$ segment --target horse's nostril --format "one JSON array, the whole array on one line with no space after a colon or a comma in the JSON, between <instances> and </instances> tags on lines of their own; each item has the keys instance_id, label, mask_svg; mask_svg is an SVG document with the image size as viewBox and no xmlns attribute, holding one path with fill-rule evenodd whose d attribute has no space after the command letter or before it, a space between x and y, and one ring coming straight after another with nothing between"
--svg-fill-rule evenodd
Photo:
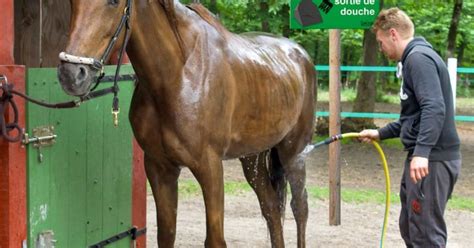
<instances>
[{"instance_id":1,"label":"horse's nostril","mask_svg":"<svg viewBox=\"0 0 474 248\"><path fill-rule=\"evenodd\" d=\"M87 69L83 66L79 66L77 75L76 76L77 81L84 81L86 79L87 75Z\"/></svg>"}]
</instances>

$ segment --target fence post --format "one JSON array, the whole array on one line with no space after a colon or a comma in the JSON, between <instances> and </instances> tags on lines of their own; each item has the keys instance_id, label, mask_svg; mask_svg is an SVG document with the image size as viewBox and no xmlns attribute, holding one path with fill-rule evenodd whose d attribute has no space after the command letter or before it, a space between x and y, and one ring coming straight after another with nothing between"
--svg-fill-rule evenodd
<instances>
[{"instance_id":1,"label":"fence post","mask_svg":"<svg viewBox=\"0 0 474 248\"><path fill-rule=\"evenodd\" d=\"M457 81L457 59L455 58L448 58L448 71L449 73L452 90L453 98L453 102L454 112L456 112L456 99Z\"/></svg>"},{"instance_id":2,"label":"fence post","mask_svg":"<svg viewBox=\"0 0 474 248\"><path fill-rule=\"evenodd\" d=\"M329 135L332 136L340 133L341 129L340 106L340 87L341 82L340 67L340 38L341 30L337 29L329 30L329 78L330 97L329 106L330 115L329 120ZM329 145L329 225L340 225L341 221L341 191L340 174L341 170L340 165L340 142L334 142Z\"/></svg>"}]
</instances>

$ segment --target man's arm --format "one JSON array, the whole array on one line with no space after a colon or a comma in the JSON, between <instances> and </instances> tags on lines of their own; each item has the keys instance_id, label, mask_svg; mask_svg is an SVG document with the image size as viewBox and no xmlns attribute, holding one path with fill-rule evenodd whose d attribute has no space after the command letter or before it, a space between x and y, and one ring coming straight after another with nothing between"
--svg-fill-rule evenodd
<instances>
[{"instance_id":1,"label":"man's arm","mask_svg":"<svg viewBox=\"0 0 474 248\"><path fill-rule=\"evenodd\" d=\"M401 126L400 120L397 120L397 121L387 124L386 126L379 129L378 128L379 135L380 140L381 140L398 137L400 136Z\"/></svg>"},{"instance_id":2,"label":"man's arm","mask_svg":"<svg viewBox=\"0 0 474 248\"><path fill-rule=\"evenodd\" d=\"M409 74L413 83L413 88L416 98L421 110L419 131L413 156L418 156L428 158L431 150L438 140L442 129L445 118L445 105L438 72L434 61L425 55L420 53L414 53L410 58L407 67Z\"/></svg>"},{"instance_id":3,"label":"man's arm","mask_svg":"<svg viewBox=\"0 0 474 248\"><path fill-rule=\"evenodd\" d=\"M377 130L375 129L368 129L364 130L359 133L359 140L368 143L372 141L373 140L381 140L395 137L399 137L401 126L400 122L398 119L397 121L390 123L384 127Z\"/></svg>"},{"instance_id":4,"label":"man's arm","mask_svg":"<svg viewBox=\"0 0 474 248\"><path fill-rule=\"evenodd\" d=\"M445 105L439 77L435 62L426 55L420 53L416 53L411 56L407 66L408 71L413 83L413 88L416 98L421 110L419 131L412 159L410 165L410 176L415 184L429 173L429 156L441 133L445 118Z\"/></svg>"}]
</instances>

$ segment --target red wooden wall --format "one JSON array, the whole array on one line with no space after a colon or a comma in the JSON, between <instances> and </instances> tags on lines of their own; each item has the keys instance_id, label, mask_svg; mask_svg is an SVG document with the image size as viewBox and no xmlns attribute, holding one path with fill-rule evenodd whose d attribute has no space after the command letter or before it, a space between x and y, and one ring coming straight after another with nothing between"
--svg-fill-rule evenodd
<instances>
[{"instance_id":1,"label":"red wooden wall","mask_svg":"<svg viewBox=\"0 0 474 248\"><path fill-rule=\"evenodd\" d=\"M26 156L26 152L20 143L9 143L0 137L0 248L21 247L23 242L26 238ZM13 0L0 0L0 5L2 9L0 16L0 74L7 76L9 82L14 84L15 89L22 91L25 89L25 66L14 65L14 58L13 54L14 48L14 21ZM20 112L19 123L23 128L25 125L24 106L24 101L17 101L18 107ZM12 120L13 116L11 112L4 114L7 121Z\"/></svg>"}]
</instances>

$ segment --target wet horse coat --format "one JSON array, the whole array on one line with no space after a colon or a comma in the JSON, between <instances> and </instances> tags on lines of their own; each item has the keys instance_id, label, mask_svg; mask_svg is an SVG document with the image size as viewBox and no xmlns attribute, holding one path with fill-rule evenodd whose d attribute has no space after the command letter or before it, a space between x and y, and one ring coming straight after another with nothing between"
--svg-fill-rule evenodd
<instances>
[{"instance_id":1,"label":"wet horse coat","mask_svg":"<svg viewBox=\"0 0 474 248\"><path fill-rule=\"evenodd\" d=\"M131 34L127 49L127 53L139 80L131 102L130 119L135 136L145 153L146 173L152 188L157 209L158 241L160 247L172 247L175 241L178 179L182 165L188 167L197 179L202 189L206 208L207 234L205 244L209 247L224 247L224 190L222 160L236 158L241 160L246 178L257 194L263 215L267 222L273 247L284 247L282 221L286 196L286 183L290 183L292 195L291 205L298 228L298 247L305 247L305 230L308 212L304 162L301 152L311 140L314 117L315 89L315 73L308 55L300 46L287 39L259 33L237 35L228 31L201 5L184 6L177 2L164 0L158 1L134 0L131 10ZM73 55L100 58L119 21L126 3L102 0L90 1L71 0L73 14L69 42L65 52ZM83 95L89 93L92 79L98 70L90 66L62 61L58 69L61 84L66 92L73 95ZM100 16L100 22L90 16Z\"/></svg>"}]
</instances>

